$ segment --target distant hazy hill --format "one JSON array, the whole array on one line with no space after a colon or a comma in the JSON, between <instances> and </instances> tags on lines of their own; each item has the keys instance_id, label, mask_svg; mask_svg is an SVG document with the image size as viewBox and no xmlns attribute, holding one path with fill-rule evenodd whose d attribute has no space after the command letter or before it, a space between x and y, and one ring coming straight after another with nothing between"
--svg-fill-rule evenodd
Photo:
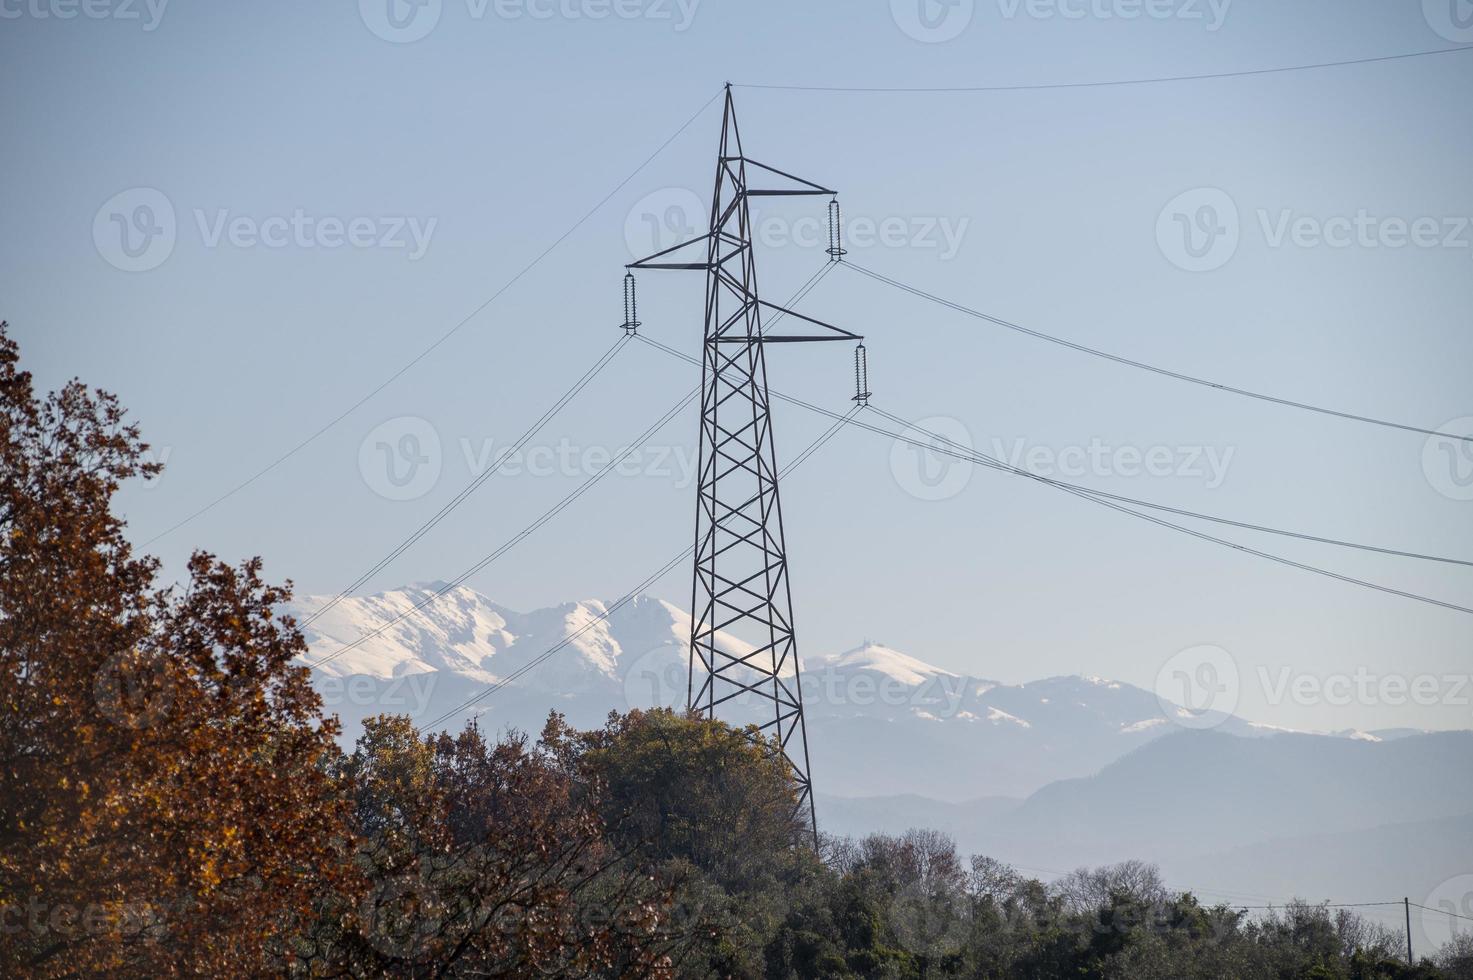
<instances>
[{"instance_id":1,"label":"distant hazy hill","mask_svg":"<svg viewBox=\"0 0 1473 980\"><path fill-rule=\"evenodd\" d=\"M1080 863L1148 856L1156 860L1215 852L1275 838L1324 835L1473 813L1473 779L1468 778L1473 732L1428 734L1382 742L1295 733L1248 740L1216 732L1180 732L1153 742L1090 777L1060 781L1042 789L987 828L984 842L991 852L1016 854L1020 860Z\"/></svg>"},{"instance_id":2,"label":"distant hazy hill","mask_svg":"<svg viewBox=\"0 0 1473 980\"><path fill-rule=\"evenodd\" d=\"M1473 732L1418 734L1387 741L1295 734L1245 738L1214 732L1177 732L1140 748L1091 777L1058 781L1023 800L983 799L966 805L907 797L820 799L820 816L834 832L852 834L875 830L895 833L912 826L934 826L954 834L963 852L988 854L1042 875L1133 858L1158 863L1174 886L1192 889L1211 899L1248 904L1283 901L1293 897L1358 902L1410 896L1414 902L1435 907L1445 890L1459 909L1473 893L1473 779L1468 778ZM1427 938L1447 938L1447 922L1427 914Z\"/></svg>"}]
</instances>

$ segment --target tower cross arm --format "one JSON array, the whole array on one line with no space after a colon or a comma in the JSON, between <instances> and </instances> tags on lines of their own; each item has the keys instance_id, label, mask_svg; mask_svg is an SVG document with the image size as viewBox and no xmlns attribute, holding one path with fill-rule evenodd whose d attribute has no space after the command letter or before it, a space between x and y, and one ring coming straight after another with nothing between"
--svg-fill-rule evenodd
<instances>
[{"instance_id":1,"label":"tower cross arm","mask_svg":"<svg viewBox=\"0 0 1473 980\"><path fill-rule=\"evenodd\" d=\"M705 270L710 268L710 261L694 262L660 262L656 260L710 239L714 232L709 231L704 234L662 250L627 264L625 269L654 269Z\"/></svg>"},{"instance_id":2,"label":"tower cross arm","mask_svg":"<svg viewBox=\"0 0 1473 980\"><path fill-rule=\"evenodd\" d=\"M782 196L821 195L832 196L838 193L833 190L744 156L723 158L724 163L739 161L748 167L753 167L792 181L802 186L776 189L760 189L746 188L745 192L746 196Z\"/></svg>"},{"instance_id":3,"label":"tower cross arm","mask_svg":"<svg viewBox=\"0 0 1473 980\"><path fill-rule=\"evenodd\" d=\"M755 337L734 333L719 335L715 338L718 343L746 343L750 342L775 343L814 342L847 340L854 341L863 341L862 336L780 305L757 298L756 303L761 307L776 311L783 316L789 316L820 328L825 332L813 335L763 335Z\"/></svg>"}]
</instances>

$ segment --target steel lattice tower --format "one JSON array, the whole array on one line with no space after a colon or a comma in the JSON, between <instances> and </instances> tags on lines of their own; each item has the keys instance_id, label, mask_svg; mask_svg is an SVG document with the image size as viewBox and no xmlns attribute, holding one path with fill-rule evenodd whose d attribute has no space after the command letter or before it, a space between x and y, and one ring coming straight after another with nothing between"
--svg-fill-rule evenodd
<instances>
[{"instance_id":1,"label":"steel lattice tower","mask_svg":"<svg viewBox=\"0 0 1473 980\"><path fill-rule=\"evenodd\" d=\"M713 718L756 703L759 729L781 747L799 787L799 805L816 831L787 552L785 542L765 358L766 344L861 339L856 335L759 298L748 201L757 196L834 195L830 190L751 160L743 151L729 84L726 90L720 147L707 234L631 264L631 268L693 269L706 271L698 491L697 496L688 707ZM791 318L806 328L801 335L765 333L763 315L768 312ZM755 188L748 183L749 173L780 179L780 188Z\"/></svg>"}]
</instances>

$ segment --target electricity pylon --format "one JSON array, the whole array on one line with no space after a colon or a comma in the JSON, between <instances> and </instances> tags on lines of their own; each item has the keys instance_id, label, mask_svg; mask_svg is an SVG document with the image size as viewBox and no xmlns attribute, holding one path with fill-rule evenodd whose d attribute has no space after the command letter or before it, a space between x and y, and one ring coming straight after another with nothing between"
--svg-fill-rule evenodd
<instances>
[{"instance_id":1,"label":"electricity pylon","mask_svg":"<svg viewBox=\"0 0 1473 980\"><path fill-rule=\"evenodd\" d=\"M729 84L726 89L720 146L708 233L630 264L629 268L702 270L706 275L700 439L688 694L688 707L714 719L724 706L759 706L759 728L777 741L799 786L799 803L817 837L793 611L764 353L768 344L862 339L857 335L759 298L748 202L755 197L834 195L833 191L747 158L743 151ZM765 312L802 324L801 333L774 333L763 329ZM782 186L759 189L748 184L749 173L777 179Z\"/></svg>"}]
</instances>

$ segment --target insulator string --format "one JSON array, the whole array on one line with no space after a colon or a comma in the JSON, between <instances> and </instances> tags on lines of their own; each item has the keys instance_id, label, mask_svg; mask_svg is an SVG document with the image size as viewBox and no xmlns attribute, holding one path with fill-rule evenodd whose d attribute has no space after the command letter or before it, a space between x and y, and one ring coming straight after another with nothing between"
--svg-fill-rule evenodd
<instances>
[{"instance_id":1,"label":"insulator string","mask_svg":"<svg viewBox=\"0 0 1473 980\"><path fill-rule=\"evenodd\" d=\"M627 335L635 335L640 324L637 315L637 299L635 279L631 271L625 275L623 282L624 302L624 320L621 326Z\"/></svg>"},{"instance_id":2,"label":"insulator string","mask_svg":"<svg viewBox=\"0 0 1473 980\"><path fill-rule=\"evenodd\" d=\"M840 206L836 198L832 198L828 206L829 246L826 251L832 261L839 262L846 251L842 246L842 226Z\"/></svg>"}]
</instances>

